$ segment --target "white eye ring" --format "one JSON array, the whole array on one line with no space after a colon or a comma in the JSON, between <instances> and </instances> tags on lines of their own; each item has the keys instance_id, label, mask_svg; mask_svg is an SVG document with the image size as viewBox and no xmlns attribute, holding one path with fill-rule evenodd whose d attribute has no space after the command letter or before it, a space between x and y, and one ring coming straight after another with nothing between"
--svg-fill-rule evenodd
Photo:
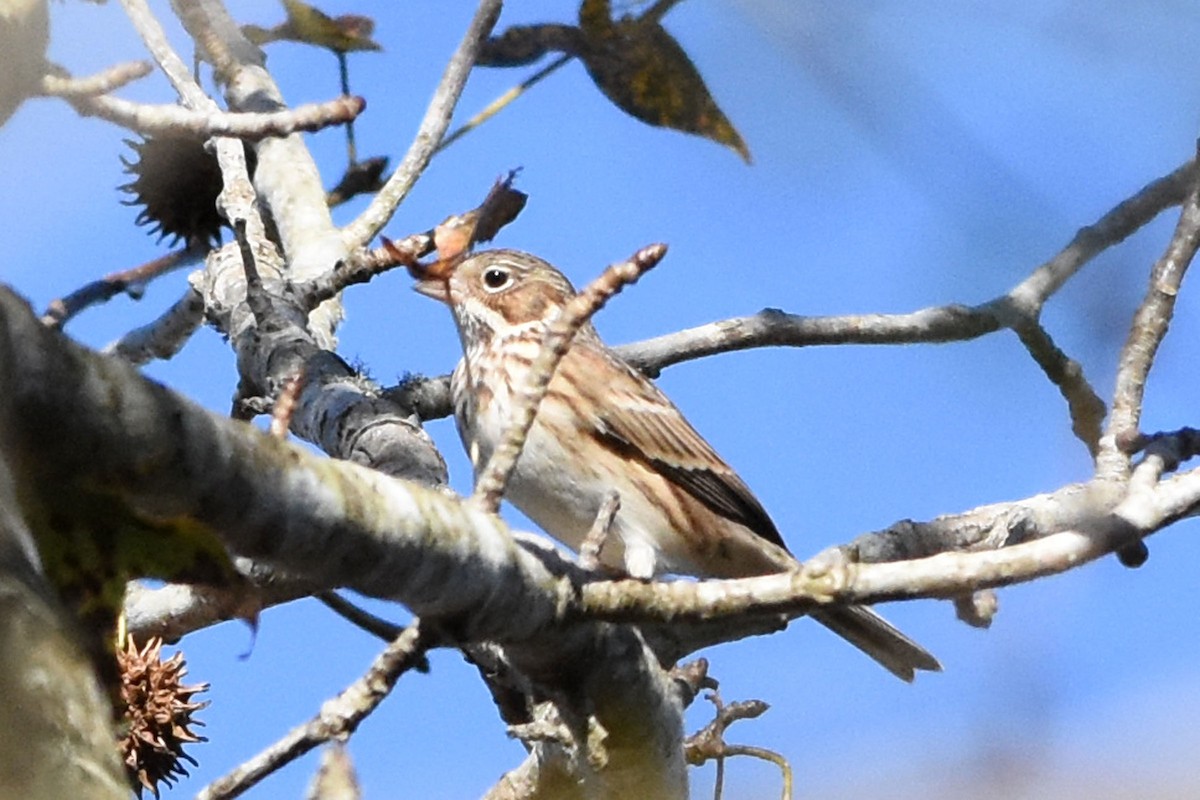
<instances>
[{"instance_id":1,"label":"white eye ring","mask_svg":"<svg viewBox=\"0 0 1200 800\"><path fill-rule=\"evenodd\" d=\"M486 291L491 292L497 292L509 286L512 282L512 276L511 271L497 267L490 267L482 273L482 282Z\"/></svg>"}]
</instances>

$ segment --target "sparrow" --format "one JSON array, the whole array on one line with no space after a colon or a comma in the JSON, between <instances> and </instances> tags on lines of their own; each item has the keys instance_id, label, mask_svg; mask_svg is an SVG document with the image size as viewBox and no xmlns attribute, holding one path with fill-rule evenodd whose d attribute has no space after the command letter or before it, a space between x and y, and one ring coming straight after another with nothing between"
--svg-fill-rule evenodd
<instances>
[{"instance_id":1,"label":"sparrow","mask_svg":"<svg viewBox=\"0 0 1200 800\"><path fill-rule=\"evenodd\" d=\"M798 565L767 512L745 483L652 381L629 365L603 343L590 322L581 327L554 373L504 495L548 534L578 551L605 500L615 491L620 503L600 553L601 564L642 580L665 574L718 578L748 577L782 572ZM514 389L521 386L538 352L545 327L576 292L562 272L538 257L516 250L492 250L414 268L417 292L447 304L453 313L464 353L450 380L457 431L478 476L503 436L514 404ZM913 680L916 670L941 671L934 657L869 608L855 606L815 609L809 614L905 681Z\"/></svg>"}]
</instances>

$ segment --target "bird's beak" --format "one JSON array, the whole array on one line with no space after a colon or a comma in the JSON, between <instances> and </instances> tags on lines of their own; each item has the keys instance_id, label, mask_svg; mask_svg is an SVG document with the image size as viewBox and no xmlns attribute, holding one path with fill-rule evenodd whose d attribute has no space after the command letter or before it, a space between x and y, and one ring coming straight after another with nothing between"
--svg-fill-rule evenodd
<instances>
[{"instance_id":1,"label":"bird's beak","mask_svg":"<svg viewBox=\"0 0 1200 800\"><path fill-rule=\"evenodd\" d=\"M449 305L451 301L449 286L449 280L457 263L458 259L440 259L429 265L417 263L409 265L408 269L411 275L418 280L413 288L419 293Z\"/></svg>"}]
</instances>

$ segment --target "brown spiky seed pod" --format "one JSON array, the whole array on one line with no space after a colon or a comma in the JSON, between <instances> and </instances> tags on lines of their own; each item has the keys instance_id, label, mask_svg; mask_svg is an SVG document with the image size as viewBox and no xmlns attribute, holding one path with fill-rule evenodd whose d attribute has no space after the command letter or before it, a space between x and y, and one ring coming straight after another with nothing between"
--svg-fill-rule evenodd
<instances>
[{"instance_id":1,"label":"brown spiky seed pod","mask_svg":"<svg viewBox=\"0 0 1200 800\"><path fill-rule=\"evenodd\" d=\"M183 239L186 245L219 243L225 221L217 211L216 202L223 185L221 173L215 156L205 148L204 139L188 133L169 133L145 138L141 141L125 140L137 156L136 160L121 158L127 173L134 176L133 180L118 188L134 197L121 202L127 205L142 206L135 223L151 226L151 233L162 239L170 236L172 245ZM248 166L253 170L254 161L251 150L247 149Z\"/></svg>"},{"instance_id":2,"label":"brown spiky seed pod","mask_svg":"<svg viewBox=\"0 0 1200 800\"><path fill-rule=\"evenodd\" d=\"M118 653L118 664L121 671L121 700L124 706L124 735L120 742L121 752L131 783L140 797L143 787L159 797L159 783L170 786L180 777L189 774L181 760L186 760L194 766L199 763L183 750L183 745L207 740L191 731L190 726L204 724L192 718L195 712L207 706L208 702L194 702L194 695L207 690L208 684L186 686L181 682L187 672L182 653L177 651L169 660L161 661L162 639L151 638L140 651L130 636L124 649Z\"/></svg>"}]
</instances>

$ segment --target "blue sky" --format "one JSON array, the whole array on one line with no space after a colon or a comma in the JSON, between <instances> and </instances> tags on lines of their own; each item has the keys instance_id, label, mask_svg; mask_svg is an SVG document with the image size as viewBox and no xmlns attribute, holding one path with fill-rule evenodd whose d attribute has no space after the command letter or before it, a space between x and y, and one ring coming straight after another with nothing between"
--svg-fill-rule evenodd
<instances>
[{"instance_id":1,"label":"blue sky","mask_svg":"<svg viewBox=\"0 0 1200 800\"><path fill-rule=\"evenodd\" d=\"M1195 148L1200 91L1194 73L1200 14L1187 2L840 3L689 0L666 18L754 154L753 166L706 140L642 126L611 107L574 63L440 156L385 232L398 238L475 204L496 176L519 165L529 207L497 242L548 257L580 284L648 242L670 243L668 259L596 319L611 344L773 307L804 314L905 311L946 302L977 303L1003 292L1117 202L1187 159ZM773 705L765 717L733 727L730 740L778 750L790 758L806 797L972 796L966 782L985 778L998 797L1054 797L1082 780L1095 797L1187 784L1181 753L1194 753L1200 698L1196 523L1186 523L1153 538L1147 566L1130 572L1109 559L1066 576L1001 592L1001 611L989 632L968 629L944 602L890 606L884 612L941 657L947 672L905 686L813 624L706 652L726 700L761 698ZM796 554L804 555L905 518L921 519L1050 490L1090 474L1086 451L1071 435L1063 401L1010 334L960 345L756 350L673 366L660 383L761 498ZM123 131L43 99L29 103L0 131L0 211L8 221L0 276L39 307L101 274L135 265L164 251L132 224L136 210L118 205ZM199 766L174 796L187 796L299 723L361 673L381 646L311 601L265 612L256 638L236 622L185 639L192 677L213 683ZM430 675L410 675L349 745L368 797L475 797L520 760L472 669L454 652L437 652ZM469 16L469 3L375 4L382 53L352 56L352 85L370 104L357 129L361 155L401 156ZM1046 326L1107 399L1128 319L1175 221L1170 213L1088 267L1046 307ZM386 385L408 372L447 373L459 354L446 310L413 293L398 272L347 292L341 351ZM79 75L144 53L116 5L54 4L52 57ZM1194 424L1197 303L1187 289L1148 388L1146 430ZM218 412L227 411L236 380L232 353L207 329L174 360L147 372ZM154 317L183 291L182 273L153 284L140 304L122 297L71 322L69 333L95 347ZM284 43L270 50L270 63L290 103L327 99L338 90L333 56ZM779 778L772 767L737 759L728 765L727 797L773 796ZM465 119L529 71L492 70L473 75L458 118ZM316 765L312 757L263 783L250 797L298 797ZM572 3L512 2L500 23L569 20ZM459 490L469 488L469 470L450 422L430 424ZM309 138L329 185L340 173L344 139L335 130ZM231 3L244 20L271 24L283 15L275 3ZM127 90L125 96L166 101L172 94L157 78ZM710 767L693 772L695 796L708 794ZM329 1L328 11L373 11L369 5ZM688 715L693 730L710 717L702 701ZM335 212L342 223L362 209L361 200ZM376 603L373 609L402 620L403 609Z\"/></svg>"}]
</instances>

